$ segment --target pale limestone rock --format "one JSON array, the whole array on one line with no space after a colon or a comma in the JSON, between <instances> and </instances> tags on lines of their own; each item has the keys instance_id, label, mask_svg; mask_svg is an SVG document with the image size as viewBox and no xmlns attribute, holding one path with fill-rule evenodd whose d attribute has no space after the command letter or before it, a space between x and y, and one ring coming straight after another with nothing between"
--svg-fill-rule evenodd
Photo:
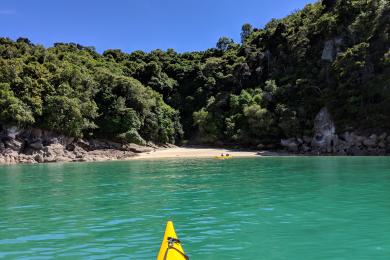
<instances>
[{"instance_id":1,"label":"pale limestone rock","mask_svg":"<svg viewBox=\"0 0 390 260\"><path fill-rule=\"evenodd\" d=\"M338 141L338 137L335 133L335 126L328 109L324 107L320 111L317 115L314 122L314 136L311 143L312 147L319 152L323 152L330 153L334 151Z\"/></svg>"},{"instance_id":2,"label":"pale limestone rock","mask_svg":"<svg viewBox=\"0 0 390 260\"><path fill-rule=\"evenodd\" d=\"M368 138L366 138L363 142L364 145L368 147L375 147L377 144L377 140L376 136L371 136Z\"/></svg>"},{"instance_id":3,"label":"pale limestone rock","mask_svg":"<svg viewBox=\"0 0 390 260\"><path fill-rule=\"evenodd\" d=\"M127 144L122 146L121 149L126 151L130 151L136 153L140 153L149 152L153 151L153 148L152 148L131 143L132 144Z\"/></svg>"},{"instance_id":4,"label":"pale limestone rock","mask_svg":"<svg viewBox=\"0 0 390 260\"><path fill-rule=\"evenodd\" d=\"M0 153L3 153L5 151L5 147L4 143L0 141Z\"/></svg>"},{"instance_id":5,"label":"pale limestone rock","mask_svg":"<svg viewBox=\"0 0 390 260\"><path fill-rule=\"evenodd\" d=\"M303 136L303 141L308 144L310 144L312 139L313 138L311 138L308 136Z\"/></svg>"},{"instance_id":6,"label":"pale limestone rock","mask_svg":"<svg viewBox=\"0 0 390 260\"><path fill-rule=\"evenodd\" d=\"M381 134L378 138L380 140L385 140L387 136L387 132L386 134L385 132Z\"/></svg>"},{"instance_id":7,"label":"pale limestone rock","mask_svg":"<svg viewBox=\"0 0 390 260\"><path fill-rule=\"evenodd\" d=\"M36 150L41 150L43 149L43 145L41 140L39 139L35 141L34 142L29 144L29 148L30 147Z\"/></svg>"},{"instance_id":8,"label":"pale limestone rock","mask_svg":"<svg viewBox=\"0 0 390 260\"><path fill-rule=\"evenodd\" d=\"M333 40L327 40L326 42L325 40L324 47L322 53L321 59L324 60L329 61L333 61L334 54L335 50L334 49L334 45Z\"/></svg>"},{"instance_id":9,"label":"pale limestone rock","mask_svg":"<svg viewBox=\"0 0 390 260\"><path fill-rule=\"evenodd\" d=\"M6 135L10 138L15 139L18 134L22 132L22 130L15 126L10 127L5 129L6 133Z\"/></svg>"},{"instance_id":10,"label":"pale limestone rock","mask_svg":"<svg viewBox=\"0 0 390 260\"><path fill-rule=\"evenodd\" d=\"M290 138L288 139L283 139L281 140L281 144L282 146L287 148L289 151L293 152L297 152L298 150L299 145L298 141L294 138Z\"/></svg>"},{"instance_id":11,"label":"pale limestone rock","mask_svg":"<svg viewBox=\"0 0 390 260\"><path fill-rule=\"evenodd\" d=\"M39 163L43 163L44 161L44 156L43 158L42 154L36 154L34 157L35 161Z\"/></svg>"},{"instance_id":12,"label":"pale limestone rock","mask_svg":"<svg viewBox=\"0 0 390 260\"><path fill-rule=\"evenodd\" d=\"M332 62L335 58L337 54L341 51L341 48L343 44L343 39L340 37L335 37L334 39L328 40L324 42L324 47L322 53L321 59L324 60Z\"/></svg>"},{"instance_id":13,"label":"pale limestone rock","mask_svg":"<svg viewBox=\"0 0 390 260\"><path fill-rule=\"evenodd\" d=\"M24 143L22 141L15 139L10 139L6 141L5 142L5 147L14 151L19 152L22 150Z\"/></svg>"}]
</instances>

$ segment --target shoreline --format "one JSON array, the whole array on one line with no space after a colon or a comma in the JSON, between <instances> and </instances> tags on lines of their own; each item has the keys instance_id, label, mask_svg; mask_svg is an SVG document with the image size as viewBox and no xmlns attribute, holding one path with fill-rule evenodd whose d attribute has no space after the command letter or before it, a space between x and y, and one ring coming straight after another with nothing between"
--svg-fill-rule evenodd
<instances>
[{"instance_id":1,"label":"shoreline","mask_svg":"<svg viewBox=\"0 0 390 260\"><path fill-rule=\"evenodd\" d=\"M222 153L231 155L233 157L239 157L244 158L268 156L288 156L293 154L278 152L274 152L258 150L245 150L222 148L198 147L177 147L173 148L162 148L149 152L136 154L135 156L127 159L128 160L158 159L187 158L213 158L216 156L220 156Z\"/></svg>"},{"instance_id":2,"label":"shoreline","mask_svg":"<svg viewBox=\"0 0 390 260\"><path fill-rule=\"evenodd\" d=\"M203 147L165 147L142 149L140 148L136 151L132 152L119 150L120 149L105 149L86 152L82 158L71 158L70 155L74 157L72 152L66 151L63 155L62 146L57 147L61 150L60 155L44 160L33 160L36 156L13 152L8 154L0 154L0 166L5 165L21 165L49 163L69 163L92 162L105 162L120 161L143 160L176 159L186 159L209 158L211 159L222 154L228 154L234 158L254 158L259 157L296 156L298 155L286 152L278 152L259 150L253 150L221 148Z\"/></svg>"},{"instance_id":3,"label":"shoreline","mask_svg":"<svg viewBox=\"0 0 390 260\"><path fill-rule=\"evenodd\" d=\"M74 152L66 151L62 151L63 147L61 145L57 144L62 152L51 158L39 161L31 159L37 157L20 153L0 154L0 166L13 165L52 163L66 163L89 162L106 162L121 161L144 160L182 159L213 159L217 156L229 154L233 158L250 158L273 157L326 157L330 156L341 157L353 157L357 155L323 154L302 154L285 151L254 150L250 149L219 148L203 146L184 146L180 147L174 146L168 146L155 148L147 147L143 147L135 145L132 146L132 152L118 149L101 149L93 150L88 152L84 151L83 157L78 158L69 158L70 154L74 157ZM363 156L388 156L386 155L360 155Z\"/></svg>"}]
</instances>

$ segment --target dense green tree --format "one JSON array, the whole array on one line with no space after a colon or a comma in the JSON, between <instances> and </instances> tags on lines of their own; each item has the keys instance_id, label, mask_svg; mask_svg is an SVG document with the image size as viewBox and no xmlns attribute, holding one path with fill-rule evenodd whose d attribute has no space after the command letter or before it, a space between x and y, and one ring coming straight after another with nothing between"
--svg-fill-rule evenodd
<instances>
[{"instance_id":1,"label":"dense green tree","mask_svg":"<svg viewBox=\"0 0 390 260\"><path fill-rule=\"evenodd\" d=\"M221 37L218 41L216 45L217 49L223 51L227 51L232 45L233 47L234 42L233 40L227 37Z\"/></svg>"},{"instance_id":2,"label":"dense green tree","mask_svg":"<svg viewBox=\"0 0 390 260\"><path fill-rule=\"evenodd\" d=\"M0 83L0 122L5 125L10 124L16 124L19 126L25 126L31 124L35 122L32 111L30 110L28 106L15 96L12 90L10 89L9 84L5 83Z\"/></svg>"},{"instance_id":3,"label":"dense green tree","mask_svg":"<svg viewBox=\"0 0 390 260\"><path fill-rule=\"evenodd\" d=\"M241 43L244 43L246 39L250 36L253 31L253 28L251 24L247 23L242 26L240 37L241 35Z\"/></svg>"},{"instance_id":4,"label":"dense green tree","mask_svg":"<svg viewBox=\"0 0 390 260\"><path fill-rule=\"evenodd\" d=\"M96 105L92 103L82 103L79 99L75 98L71 98L64 96L49 96L46 101L47 103L44 112L45 119L47 128L54 131L63 133L72 136L81 137L84 130L93 129L97 126L91 121L87 119L91 118L92 119L97 116L96 109Z\"/></svg>"},{"instance_id":5,"label":"dense green tree","mask_svg":"<svg viewBox=\"0 0 390 260\"><path fill-rule=\"evenodd\" d=\"M216 47L203 51L178 53L173 50L125 53L120 50L107 50L101 55L92 48L73 43L56 43L51 49L34 44L24 37L15 41L0 37L0 124L15 124L25 127L42 127L69 135L101 137L120 141L144 144L149 140L157 143L180 142L183 138L195 142L216 144L227 143L252 146L279 142L280 138L302 136L310 133L314 117L323 106L327 106L333 115L339 131L353 127L361 129L390 128L390 5L389 0L322 0L305 7L282 19L273 19L262 28L254 28L249 23L242 26L241 45L226 37L220 37Z\"/></svg>"}]
</instances>

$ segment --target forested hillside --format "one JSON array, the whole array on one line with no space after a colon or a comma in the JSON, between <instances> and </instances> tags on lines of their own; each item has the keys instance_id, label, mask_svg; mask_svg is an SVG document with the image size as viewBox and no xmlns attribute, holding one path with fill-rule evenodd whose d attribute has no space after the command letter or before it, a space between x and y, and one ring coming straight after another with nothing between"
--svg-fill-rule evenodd
<instances>
[{"instance_id":1,"label":"forested hillside","mask_svg":"<svg viewBox=\"0 0 390 260\"><path fill-rule=\"evenodd\" d=\"M24 38L13 41L7 38L0 38L0 125L15 125L26 128L37 127L76 137L98 137L127 142L144 143L149 140L158 143L176 143L186 140L201 143L215 144L219 143L255 146L260 143L267 144L279 143L281 138L302 136L311 133L315 116L322 107L327 106L335 120L338 131L349 129L390 129L390 0L324 0L310 5L280 20L272 20L263 28L255 28L248 24L242 26L241 43L235 43L229 38L221 37L215 48L201 52L177 53L171 49L166 51L156 50L149 53L138 51L128 54L118 50L108 50L99 55L93 48L71 43L58 43L49 49L35 44Z\"/></svg>"}]
</instances>

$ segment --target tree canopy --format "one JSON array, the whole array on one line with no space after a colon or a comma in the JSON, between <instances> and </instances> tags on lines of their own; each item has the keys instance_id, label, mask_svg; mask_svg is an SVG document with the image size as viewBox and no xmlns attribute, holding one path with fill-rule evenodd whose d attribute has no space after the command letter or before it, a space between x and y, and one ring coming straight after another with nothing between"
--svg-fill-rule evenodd
<instances>
[{"instance_id":1,"label":"tree canopy","mask_svg":"<svg viewBox=\"0 0 390 260\"><path fill-rule=\"evenodd\" d=\"M27 127L40 127L76 137L84 136L101 137L129 142L144 143L149 140L158 143L179 142L184 139L211 144L221 142L245 145L256 145L260 143L273 143L284 137L298 137L310 133L314 117L321 107L327 106L333 115L340 131L351 128L390 128L390 0L335 0L314 2L282 19L273 19L263 28L255 28L249 24L242 25L241 44L237 44L227 37L221 37L214 48L199 52L177 53L173 50L125 53L119 50L107 50L101 55L92 48L73 43L57 43L51 48L35 45L25 38L20 38L15 41L0 37L0 125L12 124Z\"/></svg>"}]
</instances>

